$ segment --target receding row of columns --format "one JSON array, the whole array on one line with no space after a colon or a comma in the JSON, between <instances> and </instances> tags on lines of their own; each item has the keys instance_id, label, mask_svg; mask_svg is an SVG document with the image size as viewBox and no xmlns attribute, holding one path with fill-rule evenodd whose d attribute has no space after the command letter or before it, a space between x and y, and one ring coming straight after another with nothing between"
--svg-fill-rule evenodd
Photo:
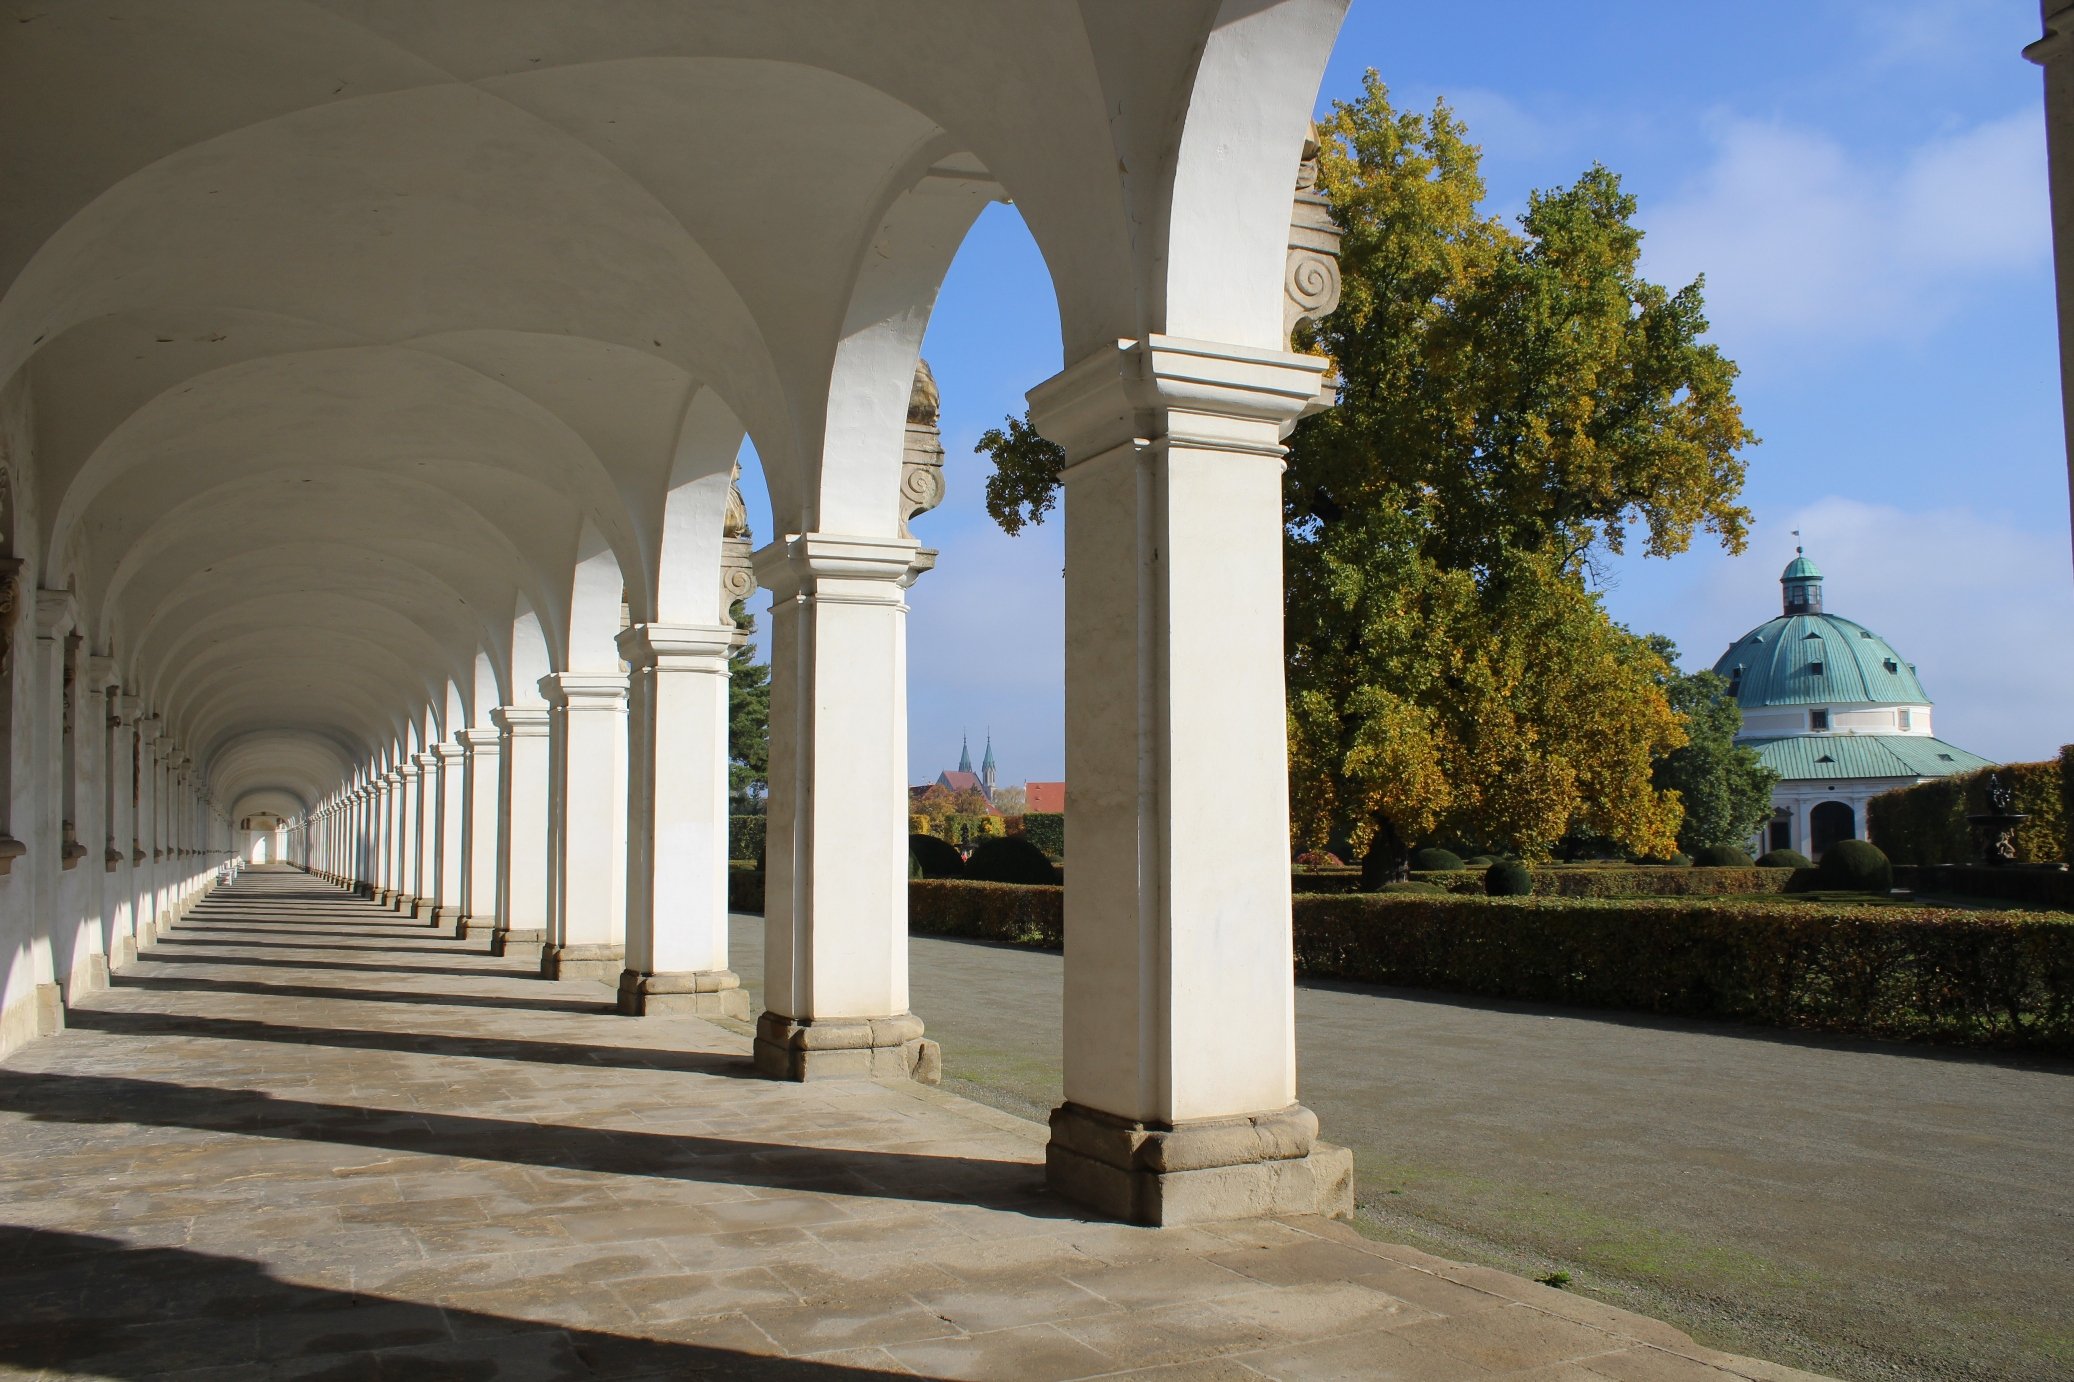
<instances>
[{"instance_id":1,"label":"receding row of columns","mask_svg":"<svg viewBox=\"0 0 2074 1382\"><path fill-rule=\"evenodd\" d=\"M1340 1211L1351 1193L1347 1155L1316 1140L1316 1120L1296 1101L1280 639L1281 435L1322 394L1322 359L1156 337L1098 353L1031 394L1041 427L1066 448L1068 821L1064 1104L1055 1114L1047 1169L1055 1187L1121 1216L1156 1223L1248 1213ZM543 975L616 981L623 1011L748 1016L727 956L727 681L733 627L633 625L617 639L624 670L555 673L539 680L537 703L501 705L445 748L393 755L311 815L311 867L385 904L489 939L499 953L537 955ZM756 577L770 591L771 739L765 882L765 1011L756 1019L755 1065L771 1078L935 1077L938 1057L908 999L906 589L934 560L913 538L810 532L786 536L755 554Z\"/></svg>"},{"instance_id":2,"label":"receding row of columns","mask_svg":"<svg viewBox=\"0 0 2074 1382\"><path fill-rule=\"evenodd\" d=\"M0 871L9 905L26 907L27 964L15 963L0 1014L0 1053L64 1027L66 1007L84 994L101 988L182 917L213 884L218 863L230 854L230 827L210 797L187 749L143 697L125 688L115 658L94 652L72 591L39 589L23 597L20 562L8 559L0 573L0 714L8 746L0 772Z\"/></svg>"}]
</instances>

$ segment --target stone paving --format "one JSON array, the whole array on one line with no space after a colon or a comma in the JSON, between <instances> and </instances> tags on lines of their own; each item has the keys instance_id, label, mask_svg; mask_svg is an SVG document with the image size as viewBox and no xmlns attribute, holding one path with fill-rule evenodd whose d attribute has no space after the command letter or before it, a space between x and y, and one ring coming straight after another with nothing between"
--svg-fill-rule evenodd
<instances>
[{"instance_id":1,"label":"stone paving","mask_svg":"<svg viewBox=\"0 0 2074 1382\"><path fill-rule=\"evenodd\" d=\"M1521 1382L1808 1377L1703 1349L1669 1327L1561 1291L1372 1241L1323 1220L1273 1221L1154 1231L1088 1220L1043 1192L1042 1128L934 1091L883 1083L780 1085L752 1077L745 1037L693 1018L620 1018L604 985L549 982L288 870L253 870L69 1014L69 1029L0 1062L0 1377L186 1378L190 1381L746 1377L1517 1379Z\"/></svg>"}]
</instances>

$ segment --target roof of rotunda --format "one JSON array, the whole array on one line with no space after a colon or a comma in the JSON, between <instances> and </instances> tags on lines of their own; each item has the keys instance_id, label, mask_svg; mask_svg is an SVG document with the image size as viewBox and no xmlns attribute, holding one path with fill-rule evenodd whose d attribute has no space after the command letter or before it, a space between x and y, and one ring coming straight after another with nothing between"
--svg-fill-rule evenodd
<instances>
[{"instance_id":1,"label":"roof of rotunda","mask_svg":"<svg viewBox=\"0 0 2074 1382\"><path fill-rule=\"evenodd\" d=\"M1757 753L1761 761L1788 782L1827 779L1929 778L1947 776L1994 765L1990 761L1930 736L1808 733L1773 739L1744 741Z\"/></svg>"},{"instance_id":2,"label":"roof of rotunda","mask_svg":"<svg viewBox=\"0 0 2074 1382\"><path fill-rule=\"evenodd\" d=\"M1712 669L1730 682L1739 705L1746 711L1771 706L1816 704L1842 706L1856 703L1922 705L1931 704L1913 665L1905 661L1886 640L1853 621L1826 612L1776 617L1736 640Z\"/></svg>"}]
</instances>

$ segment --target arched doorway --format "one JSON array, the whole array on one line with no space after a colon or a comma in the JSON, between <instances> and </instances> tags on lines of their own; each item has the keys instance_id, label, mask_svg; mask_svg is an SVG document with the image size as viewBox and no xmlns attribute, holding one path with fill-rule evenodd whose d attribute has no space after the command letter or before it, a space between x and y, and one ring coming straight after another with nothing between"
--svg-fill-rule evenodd
<instances>
[{"instance_id":1,"label":"arched doorway","mask_svg":"<svg viewBox=\"0 0 2074 1382\"><path fill-rule=\"evenodd\" d=\"M1816 805L1810 813L1811 853L1818 860L1829 847L1839 842L1856 838L1855 812L1849 804L1839 801L1828 801Z\"/></svg>"}]
</instances>

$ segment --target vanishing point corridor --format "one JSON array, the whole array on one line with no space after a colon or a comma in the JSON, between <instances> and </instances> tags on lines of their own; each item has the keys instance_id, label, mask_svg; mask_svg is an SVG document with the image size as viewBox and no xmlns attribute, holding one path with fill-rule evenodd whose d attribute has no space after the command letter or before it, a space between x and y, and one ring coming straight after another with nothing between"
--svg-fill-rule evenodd
<instances>
[{"instance_id":1,"label":"vanishing point corridor","mask_svg":"<svg viewBox=\"0 0 2074 1382\"><path fill-rule=\"evenodd\" d=\"M549 981L286 867L256 869L215 894L69 1018L68 1030L0 1062L0 1376L244 1379L947 1376L1082 1377L1156 1369L1187 1378L1797 1377L1700 1349L1667 1327L1488 1270L1455 1266L1315 1219L1154 1230L1089 1221L1044 1192L1041 1128L907 1082L780 1083L752 1077L746 1037L694 1018L625 1019L602 984Z\"/></svg>"}]
</instances>

